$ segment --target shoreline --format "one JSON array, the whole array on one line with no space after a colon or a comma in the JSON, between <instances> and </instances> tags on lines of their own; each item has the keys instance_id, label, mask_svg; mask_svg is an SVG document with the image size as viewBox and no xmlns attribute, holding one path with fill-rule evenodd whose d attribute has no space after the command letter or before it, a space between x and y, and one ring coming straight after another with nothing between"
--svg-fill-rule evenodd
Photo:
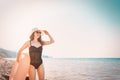
<instances>
[{"instance_id":1,"label":"shoreline","mask_svg":"<svg viewBox=\"0 0 120 80\"><path fill-rule=\"evenodd\" d=\"M11 60L16 60L16 58L4 58L2 59Z\"/></svg>"},{"instance_id":2,"label":"shoreline","mask_svg":"<svg viewBox=\"0 0 120 80\"><path fill-rule=\"evenodd\" d=\"M112 61L110 60L115 61L119 61L120 59L120 58L41 58L44 59L51 59L55 60L53 59L58 60L75 60L88 61L102 61L100 60L105 61ZM2 58L8 60L13 60L13 61L17 59L15 58Z\"/></svg>"}]
</instances>

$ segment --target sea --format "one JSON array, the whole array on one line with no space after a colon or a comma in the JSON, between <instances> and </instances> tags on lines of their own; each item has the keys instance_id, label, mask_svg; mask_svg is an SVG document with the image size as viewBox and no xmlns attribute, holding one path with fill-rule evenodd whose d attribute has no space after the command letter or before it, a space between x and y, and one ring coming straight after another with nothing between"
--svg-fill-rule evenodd
<instances>
[{"instance_id":1,"label":"sea","mask_svg":"<svg viewBox=\"0 0 120 80\"><path fill-rule=\"evenodd\" d=\"M120 80L120 58L64 58L60 59L44 59L45 71L46 71L45 75L47 80Z\"/></svg>"},{"instance_id":2,"label":"sea","mask_svg":"<svg viewBox=\"0 0 120 80\"><path fill-rule=\"evenodd\" d=\"M43 61L45 73L45 80L120 80L120 58L43 58ZM38 80L38 78L36 79Z\"/></svg>"}]
</instances>

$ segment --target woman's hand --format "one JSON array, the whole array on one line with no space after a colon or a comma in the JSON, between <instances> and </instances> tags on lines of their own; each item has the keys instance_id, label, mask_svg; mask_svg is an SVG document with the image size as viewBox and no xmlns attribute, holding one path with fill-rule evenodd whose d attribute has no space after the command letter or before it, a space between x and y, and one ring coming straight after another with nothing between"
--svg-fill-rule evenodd
<instances>
[{"instance_id":1,"label":"woman's hand","mask_svg":"<svg viewBox=\"0 0 120 80\"><path fill-rule=\"evenodd\" d=\"M41 31L41 35L44 35L46 33L44 31L46 30L39 30L40 33Z\"/></svg>"},{"instance_id":2,"label":"woman's hand","mask_svg":"<svg viewBox=\"0 0 120 80\"><path fill-rule=\"evenodd\" d=\"M21 59L22 51L28 47L29 47L30 43L30 41L26 41L23 45L19 50L17 54L16 62L17 61L18 63Z\"/></svg>"},{"instance_id":3,"label":"woman's hand","mask_svg":"<svg viewBox=\"0 0 120 80\"><path fill-rule=\"evenodd\" d=\"M43 30L46 35L49 35L49 32L47 30Z\"/></svg>"},{"instance_id":4,"label":"woman's hand","mask_svg":"<svg viewBox=\"0 0 120 80\"><path fill-rule=\"evenodd\" d=\"M16 61L19 62L20 60L21 59L17 57Z\"/></svg>"},{"instance_id":5,"label":"woman's hand","mask_svg":"<svg viewBox=\"0 0 120 80\"><path fill-rule=\"evenodd\" d=\"M43 45L48 45L54 43L54 40L47 30L43 30L44 34L48 36L50 40L48 41L42 41L43 43Z\"/></svg>"}]
</instances>

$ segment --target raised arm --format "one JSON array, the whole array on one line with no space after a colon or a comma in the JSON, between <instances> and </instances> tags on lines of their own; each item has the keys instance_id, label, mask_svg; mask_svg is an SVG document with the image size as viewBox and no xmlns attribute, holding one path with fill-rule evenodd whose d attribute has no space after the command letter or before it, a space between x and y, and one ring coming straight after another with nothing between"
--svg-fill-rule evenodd
<instances>
[{"instance_id":1,"label":"raised arm","mask_svg":"<svg viewBox=\"0 0 120 80\"><path fill-rule=\"evenodd\" d=\"M29 47L29 41L26 41L23 45L19 50L17 54L17 62L19 62L21 54L22 54L22 51L28 47Z\"/></svg>"},{"instance_id":2,"label":"raised arm","mask_svg":"<svg viewBox=\"0 0 120 80\"><path fill-rule=\"evenodd\" d=\"M54 43L54 39L52 37L49 33L48 31L44 30L44 32L47 36L48 34L48 36L50 40L51 41L42 41L43 43L43 45L48 45Z\"/></svg>"}]
</instances>

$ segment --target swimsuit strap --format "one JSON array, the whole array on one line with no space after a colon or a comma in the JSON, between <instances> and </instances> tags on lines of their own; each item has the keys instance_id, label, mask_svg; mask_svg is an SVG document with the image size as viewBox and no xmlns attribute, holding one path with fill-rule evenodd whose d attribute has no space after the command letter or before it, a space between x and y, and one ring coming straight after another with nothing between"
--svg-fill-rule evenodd
<instances>
[{"instance_id":1,"label":"swimsuit strap","mask_svg":"<svg viewBox=\"0 0 120 80\"><path fill-rule=\"evenodd\" d=\"M31 39L30 41L30 47L31 45Z\"/></svg>"}]
</instances>

